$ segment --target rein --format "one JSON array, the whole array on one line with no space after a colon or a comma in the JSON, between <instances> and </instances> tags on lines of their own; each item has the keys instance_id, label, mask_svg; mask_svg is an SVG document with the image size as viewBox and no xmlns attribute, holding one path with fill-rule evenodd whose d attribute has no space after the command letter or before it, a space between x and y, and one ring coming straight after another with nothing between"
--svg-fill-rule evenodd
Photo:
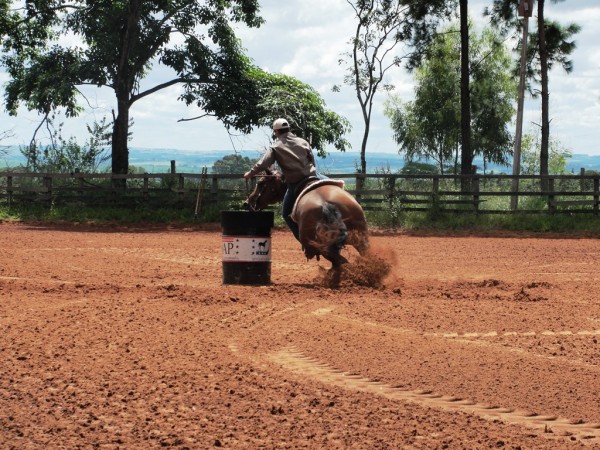
<instances>
[{"instance_id":1,"label":"rein","mask_svg":"<svg viewBox=\"0 0 600 450\"><path fill-rule=\"evenodd\" d=\"M252 203L248 205L252 211L256 211L255 207L261 197L268 188L272 194L276 194L276 186L272 185L263 184L257 192ZM278 174L268 175L256 175L251 178L279 178L282 176ZM247 197L249 197L248 190L249 192L248 184L248 180L246 180L246 187Z\"/></svg>"}]
</instances>

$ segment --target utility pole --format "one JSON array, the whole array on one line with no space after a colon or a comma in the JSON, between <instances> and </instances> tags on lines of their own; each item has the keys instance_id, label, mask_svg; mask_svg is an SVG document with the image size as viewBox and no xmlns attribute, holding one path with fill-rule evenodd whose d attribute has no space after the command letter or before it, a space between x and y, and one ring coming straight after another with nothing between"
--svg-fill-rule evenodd
<instances>
[{"instance_id":1,"label":"utility pole","mask_svg":"<svg viewBox=\"0 0 600 450\"><path fill-rule=\"evenodd\" d=\"M516 127L513 157L513 169L512 190L514 193L511 199L511 210L516 210L518 206L518 195L520 168L522 137L522 129L524 100L525 78L527 58L528 25L529 19L532 15L534 0L519 0L518 11L518 16L524 18L523 26L522 47L520 66L520 73L517 112Z\"/></svg>"}]
</instances>

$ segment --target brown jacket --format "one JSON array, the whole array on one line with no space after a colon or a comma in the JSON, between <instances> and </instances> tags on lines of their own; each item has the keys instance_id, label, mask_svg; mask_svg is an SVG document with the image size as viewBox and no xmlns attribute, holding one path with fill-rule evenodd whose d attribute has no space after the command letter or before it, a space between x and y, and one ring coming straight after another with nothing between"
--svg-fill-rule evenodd
<instances>
[{"instance_id":1,"label":"brown jacket","mask_svg":"<svg viewBox=\"0 0 600 450\"><path fill-rule=\"evenodd\" d=\"M316 168L314 162L314 158L310 146L307 141L295 135L290 131L279 136L278 138L255 165L251 170L251 174L254 175L268 168L276 162L281 169L287 183L296 183L307 177L316 175Z\"/></svg>"}]
</instances>

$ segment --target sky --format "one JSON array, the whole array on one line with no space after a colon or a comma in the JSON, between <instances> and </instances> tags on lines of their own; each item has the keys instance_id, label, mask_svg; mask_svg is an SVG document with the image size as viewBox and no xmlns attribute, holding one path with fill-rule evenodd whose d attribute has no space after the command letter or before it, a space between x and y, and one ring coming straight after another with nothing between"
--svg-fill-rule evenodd
<instances>
[{"instance_id":1,"label":"sky","mask_svg":"<svg viewBox=\"0 0 600 450\"><path fill-rule=\"evenodd\" d=\"M352 130L347 136L354 152L359 152L364 128L360 106L351 87L343 84L345 68L337 62L349 48L348 42L355 27L352 9L346 0L261 0L261 15L267 22L257 29L248 29L240 25L236 26L236 32L251 59L264 70L283 73L295 77L316 89L326 102L327 108L347 118L352 123ZM546 1L546 17L564 24L575 22L583 28L575 37L577 48L572 55L574 70L569 75L556 66L550 73L550 98L551 136L572 153L600 155L600 46L596 43L600 27L600 2L596 0L568 0L557 3ZM211 118L182 122L178 119L195 117L203 113L196 107L187 107L177 99L181 89L174 86L137 101L130 110L134 123L130 147L186 150L191 152L256 150L260 154L269 143L270 129L259 129L249 135L230 135L219 122ZM82 90L86 98L80 102L86 109L78 118L65 120L63 137L75 136L81 144L86 140L86 125L110 116L115 104L113 92L106 88L87 87ZM17 118L6 115L3 99L0 114L0 133L9 131L13 136L0 142L2 146L28 144L41 118L35 113L20 109ZM393 140L389 122L382 112L387 93L380 92L376 95L367 152L398 153L398 146ZM406 102L413 99L414 85L413 76L401 67L390 73L387 81L395 86L394 93ZM538 132L541 115L539 101L526 98L523 125L523 132ZM489 20L481 15L483 10L492 0L469 0L469 14L479 28L485 26ZM174 74L162 66L156 66L142 83L142 88L148 88L172 78ZM0 87L9 79L0 66ZM333 85L341 86L341 92L332 92ZM530 21L530 30L536 27Z\"/></svg>"}]
</instances>

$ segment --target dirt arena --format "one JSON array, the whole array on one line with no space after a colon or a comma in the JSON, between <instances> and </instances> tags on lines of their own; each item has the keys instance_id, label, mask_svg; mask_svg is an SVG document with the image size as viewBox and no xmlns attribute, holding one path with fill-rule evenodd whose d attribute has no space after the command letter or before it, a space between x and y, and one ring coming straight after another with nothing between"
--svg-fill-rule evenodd
<instances>
[{"instance_id":1,"label":"dirt arena","mask_svg":"<svg viewBox=\"0 0 600 450\"><path fill-rule=\"evenodd\" d=\"M600 239L541 236L419 236L372 232L373 261L357 261L337 291L322 285L327 262L305 261L297 243L286 230L274 230L271 286L222 285L221 229L151 227L131 228L0 223L0 449L147 449L169 447L196 449L551 449L600 448ZM391 267L381 287L360 273L379 268L382 259Z\"/></svg>"}]
</instances>

